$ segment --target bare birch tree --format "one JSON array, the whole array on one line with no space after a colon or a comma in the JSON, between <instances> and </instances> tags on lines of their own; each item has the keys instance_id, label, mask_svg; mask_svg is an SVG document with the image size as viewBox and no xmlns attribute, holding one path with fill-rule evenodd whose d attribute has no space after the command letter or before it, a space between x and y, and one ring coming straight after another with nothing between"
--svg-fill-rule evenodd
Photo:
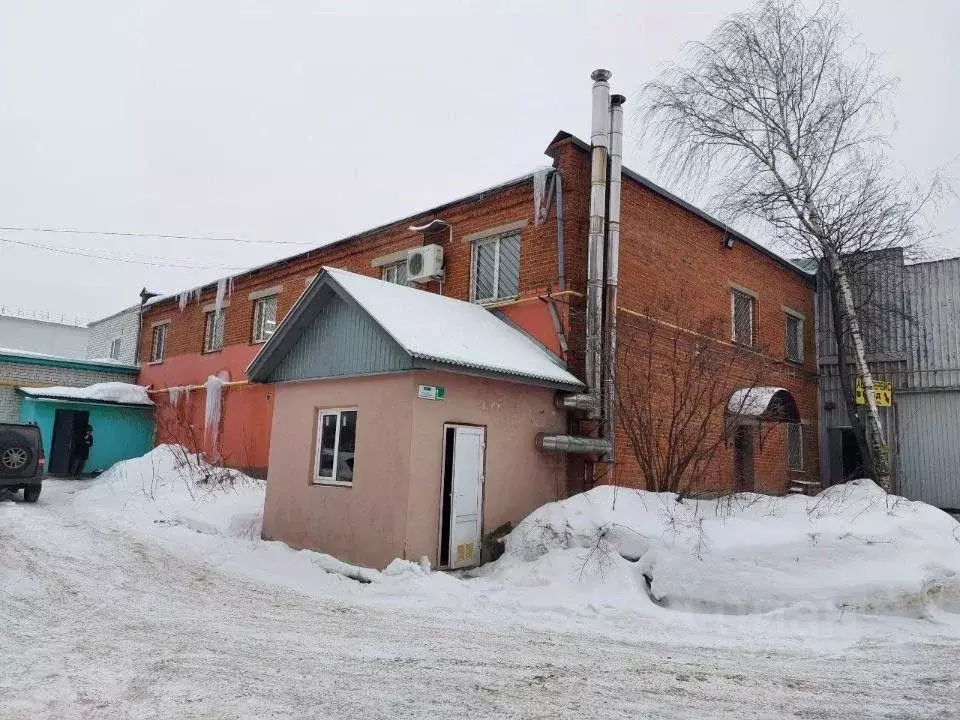
<instances>
[{"instance_id":1,"label":"bare birch tree","mask_svg":"<svg viewBox=\"0 0 960 720\"><path fill-rule=\"evenodd\" d=\"M808 13L802 4L785 0L763 0L750 11L727 18L705 42L691 43L685 63L670 66L658 81L647 84L642 100L647 133L656 141L664 167L693 180L719 180L718 205L730 217L763 220L782 244L820 263L833 282L840 323L850 337L854 367L863 384L867 405L869 449L877 482L890 490L888 461L861 326L846 265L849 255L911 244L918 238L918 214L930 196L892 176L884 151L884 138L878 129L887 115L887 99L893 83L880 75L876 59L853 39L835 4L829 2Z\"/></svg>"}]
</instances>

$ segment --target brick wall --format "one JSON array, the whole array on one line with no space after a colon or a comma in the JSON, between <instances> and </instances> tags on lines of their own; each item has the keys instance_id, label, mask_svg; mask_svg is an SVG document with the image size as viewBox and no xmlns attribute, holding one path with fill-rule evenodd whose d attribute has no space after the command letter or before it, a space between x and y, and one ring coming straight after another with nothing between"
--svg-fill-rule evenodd
<instances>
[{"instance_id":1,"label":"brick wall","mask_svg":"<svg viewBox=\"0 0 960 720\"><path fill-rule=\"evenodd\" d=\"M112 344L115 339L120 338L120 354L116 359L123 363L132 365L136 363L137 341L139 326L139 305L125 310L107 318L89 324L86 351L86 357L90 359L98 359L109 358Z\"/></svg>"},{"instance_id":2,"label":"brick wall","mask_svg":"<svg viewBox=\"0 0 960 720\"><path fill-rule=\"evenodd\" d=\"M140 382L158 387L202 384L208 375L223 371L232 380L240 380L259 347L252 343L254 303L249 294L279 286L278 320L287 313L321 266L328 265L376 277L382 272L372 265L373 259L430 242L444 247L446 275L443 294L469 300L471 275L471 245L464 236L509 223L527 221L521 232L520 299L539 296L552 287L570 348L566 358L572 371L582 377L590 166L588 154L572 140L557 141L548 151L564 180L564 271L567 292L557 294L556 223L554 212L543 224L534 224L532 181L499 188L234 278L225 318L224 350L203 355L204 307L215 301L215 286L208 286L181 311L175 297L145 308L140 357L149 358L153 324L169 322L164 362L143 367ZM670 297L683 302L695 322L718 315L729 319L731 283L747 288L757 295L756 332L761 361L771 367L768 382L792 390L807 426L806 473L816 475L816 388L814 383L813 298L810 282L757 249L739 241L730 249L722 248L723 230L631 179L623 179L620 306L623 312L645 313ZM757 487L783 491L789 482L781 428L766 431L763 446L756 451ZM799 366L784 362L784 305L805 315L805 362ZM625 445L622 430L618 435L618 465L606 477L628 485L642 485L641 476ZM269 434L269 421L260 426L253 416L272 413L267 387L257 409L249 405L243 431ZM578 457L569 457L567 482L573 490L581 487L584 479L601 475ZM717 486L731 483L733 462L730 448L723 447L711 472ZM438 217L452 224L452 233L444 231L426 238L408 228ZM232 435L240 435L240 426L226 418L220 435L229 443ZM571 421L571 431L591 433L596 428ZM266 460L258 455L247 460L254 467ZM421 288L436 292L442 290L436 282ZM731 379L730 392L738 388L736 378ZM730 341L721 331L717 341ZM621 349L621 362L630 362ZM746 367L743 378L752 375Z\"/></svg>"},{"instance_id":3,"label":"brick wall","mask_svg":"<svg viewBox=\"0 0 960 720\"><path fill-rule=\"evenodd\" d=\"M630 178L623 177L619 305L622 324L630 312L657 317L664 307L681 306L690 324L698 327L717 317L723 320L716 335L719 342L729 343L731 284L742 286L756 294L755 331L757 350L756 362L766 368L764 384L786 387L794 395L804 424L805 464L803 476L818 477L815 347L813 337L813 284L808 280L756 248L736 240L731 250L723 247L724 230ZM566 234L575 236L577 245L568 245L568 272L571 288L581 292L585 287L590 155L572 140L564 140L551 150L570 188ZM762 446L755 449L756 488L777 492L786 490L795 474L786 470L785 428L765 426ZM595 476L625 485L642 486L644 481L620 427L617 434L617 462L615 468L598 468ZM805 315L803 364L785 362L785 307ZM723 445L704 482L715 487L731 486L733 481L733 446ZM571 366L581 373L583 305L575 302L571 307L573 334ZM729 392L752 383L757 376L756 367L741 357L741 369L730 373ZM646 359L631 356L631 347L620 344L618 363L623 368ZM571 471L572 489L581 489L579 471ZM584 432L593 429L584 423Z\"/></svg>"},{"instance_id":4,"label":"brick wall","mask_svg":"<svg viewBox=\"0 0 960 720\"><path fill-rule=\"evenodd\" d=\"M85 369L27 363L13 362L0 359L0 422L19 422L21 396L16 392L15 387L44 386L65 386L82 387L101 382L133 382L135 378L129 371L121 372L95 368Z\"/></svg>"}]
</instances>

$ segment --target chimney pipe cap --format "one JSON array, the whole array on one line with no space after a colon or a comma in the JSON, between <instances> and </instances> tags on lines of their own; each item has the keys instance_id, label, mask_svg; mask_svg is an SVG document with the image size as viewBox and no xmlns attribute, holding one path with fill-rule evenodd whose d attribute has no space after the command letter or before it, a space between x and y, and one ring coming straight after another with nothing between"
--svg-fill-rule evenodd
<instances>
[{"instance_id":1,"label":"chimney pipe cap","mask_svg":"<svg viewBox=\"0 0 960 720\"><path fill-rule=\"evenodd\" d=\"M591 79L596 82L607 81L612 76L612 72L608 70L604 69L597 69L591 73Z\"/></svg>"},{"instance_id":2,"label":"chimney pipe cap","mask_svg":"<svg viewBox=\"0 0 960 720\"><path fill-rule=\"evenodd\" d=\"M626 97L621 94L615 94L611 96L610 101L611 105L617 106L626 103Z\"/></svg>"}]
</instances>

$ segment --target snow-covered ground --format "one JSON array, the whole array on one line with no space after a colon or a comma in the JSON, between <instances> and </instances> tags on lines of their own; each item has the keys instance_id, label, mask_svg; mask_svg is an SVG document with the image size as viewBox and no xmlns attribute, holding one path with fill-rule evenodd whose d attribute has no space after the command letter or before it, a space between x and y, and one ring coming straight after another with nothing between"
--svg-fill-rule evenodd
<instances>
[{"instance_id":1,"label":"snow-covered ground","mask_svg":"<svg viewBox=\"0 0 960 720\"><path fill-rule=\"evenodd\" d=\"M350 569L325 556L256 540L262 484L235 474L202 478L203 470L171 475L179 456L158 450L148 457L116 467L96 481L48 481L38 504L0 503L0 718L41 718L532 717L950 717L959 710L960 625L950 603L950 571L957 552L938 531L954 532L947 516L914 504L863 508L877 493L868 485L849 487L843 496L803 512L813 538L801 535L799 499L744 499L742 508L678 508L661 496L620 492L604 489L541 509L514 531L503 559L469 579L427 572L418 564L397 562L384 572ZM925 581L929 592L911 603L835 604L870 590L863 573L853 573L845 548L885 549L904 558L887 583L874 579L888 598ZM757 605L720 607L709 587L716 583L736 599L748 583L760 588ZM776 516L792 530L774 534ZM782 567L787 559L797 565L794 578ZM844 545L853 526L860 543ZM362 584L342 574L362 574ZM938 543L922 558L924 544Z\"/></svg>"}]
</instances>

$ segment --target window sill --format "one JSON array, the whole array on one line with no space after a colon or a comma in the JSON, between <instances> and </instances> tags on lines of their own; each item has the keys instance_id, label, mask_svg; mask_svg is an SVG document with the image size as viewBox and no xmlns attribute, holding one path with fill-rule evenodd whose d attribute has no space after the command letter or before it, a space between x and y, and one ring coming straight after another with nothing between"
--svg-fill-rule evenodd
<instances>
[{"instance_id":1,"label":"window sill","mask_svg":"<svg viewBox=\"0 0 960 720\"><path fill-rule=\"evenodd\" d=\"M347 482L331 480L313 480L311 485L318 486L323 486L346 487L348 488L353 486L353 482Z\"/></svg>"},{"instance_id":2,"label":"window sill","mask_svg":"<svg viewBox=\"0 0 960 720\"><path fill-rule=\"evenodd\" d=\"M510 297L481 300L474 299L471 303L484 307L491 308L508 305L514 303L519 299L519 295Z\"/></svg>"},{"instance_id":3,"label":"window sill","mask_svg":"<svg viewBox=\"0 0 960 720\"><path fill-rule=\"evenodd\" d=\"M219 348L217 349L205 350L201 351L202 356L203 355L212 355L217 353L222 352L223 348Z\"/></svg>"},{"instance_id":4,"label":"window sill","mask_svg":"<svg viewBox=\"0 0 960 720\"><path fill-rule=\"evenodd\" d=\"M158 360L156 360L150 361L146 364L151 366L155 365L159 365L163 363L165 361L162 359Z\"/></svg>"},{"instance_id":5,"label":"window sill","mask_svg":"<svg viewBox=\"0 0 960 720\"><path fill-rule=\"evenodd\" d=\"M788 357L784 358L784 362L790 365L797 367L801 367L805 364L803 359L793 359Z\"/></svg>"}]
</instances>

